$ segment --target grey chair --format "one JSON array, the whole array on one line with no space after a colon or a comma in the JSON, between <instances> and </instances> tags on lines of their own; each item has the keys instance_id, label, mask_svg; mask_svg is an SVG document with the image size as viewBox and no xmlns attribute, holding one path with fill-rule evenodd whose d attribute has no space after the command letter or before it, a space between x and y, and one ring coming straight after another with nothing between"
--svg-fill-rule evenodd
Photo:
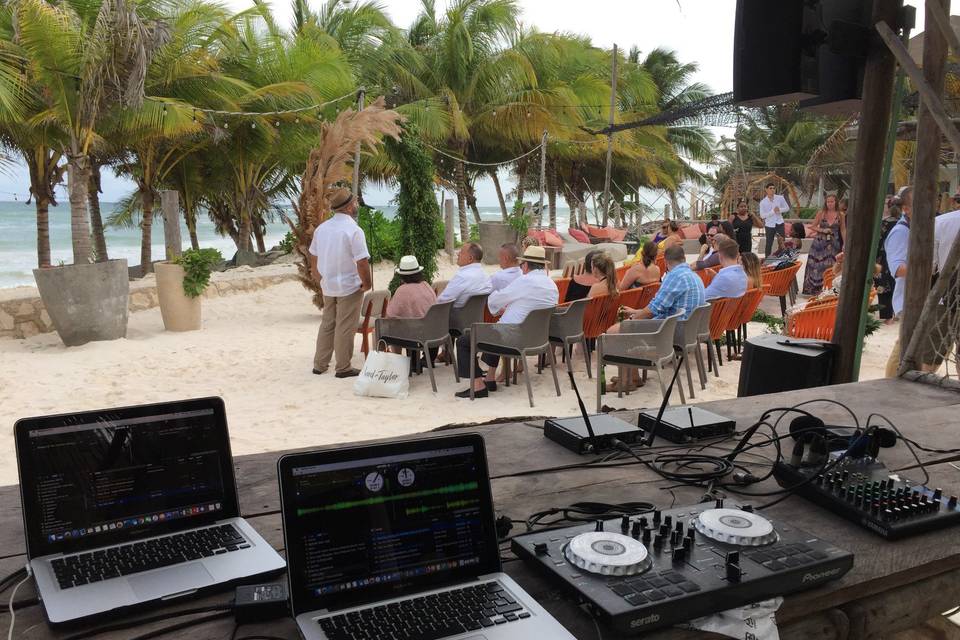
<instances>
[{"instance_id":1,"label":"grey chair","mask_svg":"<svg viewBox=\"0 0 960 640\"><path fill-rule=\"evenodd\" d=\"M603 334L597 340L596 352L597 362L597 411L600 412L602 404L601 373L605 364L617 365L622 370L627 367L636 368L646 371L653 370L657 372L662 393L666 396L667 386L664 370L665 366L678 367L678 358L673 346L676 325L682 314L678 313L665 319L659 320L630 320L621 322L619 334ZM678 386L681 403L685 403L682 384ZM622 397L623 391L618 389L618 397Z\"/></svg>"},{"instance_id":2,"label":"grey chair","mask_svg":"<svg viewBox=\"0 0 960 640\"><path fill-rule=\"evenodd\" d=\"M572 373L573 369L572 361L574 346L579 343L583 350L588 377L592 377L589 353L583 327L583 319L589 300L583 298L563 307L556 307L550 319L549 338L550 342L561 345L564 351L564 356L566 360L568 371Z\"/></svg>"},{"instance_id":3,"label":"grey chair","mask_svg":"<svg viewBox=\"0 0 960 640\"><path fill-rule=\"evenodd\" d=\"M433 391L437 391L433 362L429 352L431 348L446 346L451 358L455 359L455 352L450 331L450 312L453 305L452 301L431 306L426 315L418 319L380 318L376 320L374 336L376 346L382 341L389 345L422 352L426 361ZM460 379L454 361L454 372L457 383Z\"/></svg>"},{"instance_id":4,"label":"grey chair","mask_svg":"<svg viewBox=\"0 0 960 640\"><path fill-rule=\"evenodd\" d=\"M687 320L681 320L677 322L674 338L674 346L685 354L684 362L691 399L695 399L695 395L690 366L690 357L695 357L701 389L706 389L706 373L702 353L700 349L701 342L699 338L701 332L705 332L709 342L709 324L712 305L706 304L695 308Z\"/></svg>"},{"instance_id":5,"label":"grey chair","mask_svg":"<svg viewBox=\"0 0 960 640\"><path fill-rule=\"evenodd\" d=\"M437 280L432 283L432 288L438 297L445 289L450 282L447 280Z\"/></svg>"},{"instance_id":6,"label":"grey chair","mask_svg":"<svg viewBox=\"0 0 960 640\"><path fill-rule=\"evenodd\" d=\"M484 318L484 311L486 307L489 294L473 295L467 301L463 307L459 308L455 307L451 309L450 320L450 331L455 336L469 336L471 325L478 323L482 323Z\"/></svg>"},{"instance_id":7,"label":"grey chair","mask_svg":"<svg viewBox=\"0 0 960 640\"><path fill-rule=\"evenodd\" d=\"M549 335L550 321L554 307L531 311L521 324L485 323L474 323L470 333L471 353L470 372L471 376L470 399L474 399L473 381L476 377L476 357L478 353L488 353L511 359L525 359L529 356L545 354L549 361L556 389L557 397L561 394ZM523 375L526 384L530 406L534 406L529 366L524 366Z\"/></svg>"}]
</instances>

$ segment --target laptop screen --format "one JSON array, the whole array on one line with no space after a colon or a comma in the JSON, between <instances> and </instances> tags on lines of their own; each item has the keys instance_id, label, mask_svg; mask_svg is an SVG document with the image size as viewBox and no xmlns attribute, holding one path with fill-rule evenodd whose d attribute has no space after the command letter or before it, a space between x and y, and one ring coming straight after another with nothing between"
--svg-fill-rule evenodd
<instances>
[{"instance_id":1,"label":"laptop screen","mask_svg":"<svg viewBox=\"0 0 960 640\"><path fill-rule=\"evenodd\" d=\"M236 495L222 400L212 398L199 400L22 420L17 424L16 433L27 538L31 557L100 546L195 526L237 515Z\"/></svg>"},{"instance_id":2,"label":"laptop screen","mask_svg":"<svg viewBox=\"0 0 960 640\"><path fill-rule=\"evenodd\" d=\"M285 456L279 463L285 535L294 609L295 613L373 601L500 570L483 441L478 435L467 435Z\"/></svg>"}]
</instances>

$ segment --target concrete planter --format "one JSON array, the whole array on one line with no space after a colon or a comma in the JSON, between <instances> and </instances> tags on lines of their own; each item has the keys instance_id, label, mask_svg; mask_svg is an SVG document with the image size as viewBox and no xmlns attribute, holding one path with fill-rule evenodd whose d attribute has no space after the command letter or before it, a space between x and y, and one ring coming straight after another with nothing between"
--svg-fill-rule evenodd
<instances>
[{"instance_id":1,"label":"concrete planter","mask_svg":"<svg viewBox=\"0 0 960 640\"><path fill-rule=\"evenodd\" d=\"M113 340L125 337L127 328L129 289L128 269L126 260L111 260L101 263L73 265L33 270L40 296L55 329L66 346L78 346L91 341Z\"/></svg>"},{"instance_id":2,"label":"concrete planter","mask_svg":"<svg viewBox=\"0 0 960 640\"><path fill-rule=\"evenodd\" d=\"M166 262L161 262L154 265L160 309L165 329L169 331L192 331L201 329L201 297L192 298L186 295L183 288L184 271L181 266Z\"/></svg>"},{"instance_id":3,"label":"concrete planter","mask_svg":"<svg viewBox=\"0 0 960 640\"><path fill-rule=\"evenodd\" d=\"M505 223L501 222L479 222L479 229L480 243L484 252L483 263L490 265L498 263L498 255L500 247L505 243L518 242L517 233L512 227Z\"/></svg>"}]
</instances>

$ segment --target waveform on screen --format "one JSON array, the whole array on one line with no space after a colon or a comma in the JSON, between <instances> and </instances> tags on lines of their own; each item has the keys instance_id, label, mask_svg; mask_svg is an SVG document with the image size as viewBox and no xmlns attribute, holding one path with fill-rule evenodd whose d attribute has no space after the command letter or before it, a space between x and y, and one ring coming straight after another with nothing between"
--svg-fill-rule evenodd
<instances>
[{"instance_id":1,"label":"waveform on screen","mask_svg":"<svg viewBox=\"0 0 960 640\"><path fill-rule=\"evenodd\" d=\"M402 494L382 496L375 496L361 500L343 501L322 506L305 508L300 508L296 511L298 516L302 516L320 512L338 511L360 507L372 506L402 500L407 500L438 495L446 495L474 491L480 487L477 481L453 484L425 490Z\"/></svg>"},{"instance_id":2,"label":"waveform on screen","mask_svg":"<svg viewBox=\"0 0 960 640\"><path fill-rule=\"evenodd\" d=\"M456 509L473 506L480 502L476 499L468 499L464 500L449 501L439 505L425 505L417 507L405 508L405 515L409 516L413 515L429 513L433 511Z\"/></svg>"}]
</instances>

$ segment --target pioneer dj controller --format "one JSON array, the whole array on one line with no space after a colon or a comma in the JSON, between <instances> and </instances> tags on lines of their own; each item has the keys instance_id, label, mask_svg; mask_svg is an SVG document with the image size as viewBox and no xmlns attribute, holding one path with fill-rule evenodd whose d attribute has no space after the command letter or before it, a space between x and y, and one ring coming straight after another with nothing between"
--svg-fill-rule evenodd
<instances>
[{"instance_id":1,"label":"pioneer dj controller","mask_svg":"<svg viewBox=\"0 0 960 640\"><path fill-rule=\"evenodd\" d=\"M621 633L637 633L816 586L844 575L853 565L853 554L782 522L773 522L748 510L727 508L720 501L611 520L599 520L592 524L519 536L512 541L513 552L561 582L600 617Z\"/></svg>"}]
</instances>

